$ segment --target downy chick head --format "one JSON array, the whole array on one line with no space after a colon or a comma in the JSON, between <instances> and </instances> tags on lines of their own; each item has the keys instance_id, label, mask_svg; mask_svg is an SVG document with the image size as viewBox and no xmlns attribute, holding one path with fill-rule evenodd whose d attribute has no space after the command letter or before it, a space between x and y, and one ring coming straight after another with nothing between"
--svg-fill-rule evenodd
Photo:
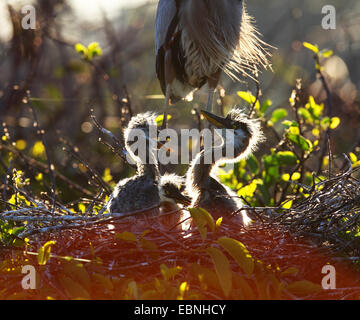
<instances>
[{"instance_id":1,"label":"downy chick head","mask_svg":"<svg viewBox=\"0 0 360 320\"><path fill-rule=\"evenodd\" d=\"M142 113L132 117L127 127L124 131L125 144L127 151L130 156L130 161L134 161L138 164L153 164L157 165L156 157L154 152L157 147L157 138L158 128L155 121L157 114L152 112L148 112Z\"/></svg>"},{"instance_id":2,"label":"downy chick head","mask_svg":"<svg viewBox=\"0 0 360 320\"><path fill-rule=\"evenodd\" d=\"M217 128L221 129L221 135L224 141L224 144L229 144L234 146L234 157L233 161L238 161L247 157L253 152L257 150L259 144L265 140L259 119L251 119L247 116L242 108L232 108L225 118L206 111L201 111L202 115Z\"/></svg>"},{"instance_id":3,"label":"downy chick head","mask_svg":"<svg viewBox=\"0 0 360 320\"><path fill-rule=\"evenodd\" d=\"M178 203L187 206L191 204L191 199L185 195L185 182L183 178L175 174L164 174L160 179L159 187L160 203L170 203L174 205Z\"/></svg>"}]
</instances>

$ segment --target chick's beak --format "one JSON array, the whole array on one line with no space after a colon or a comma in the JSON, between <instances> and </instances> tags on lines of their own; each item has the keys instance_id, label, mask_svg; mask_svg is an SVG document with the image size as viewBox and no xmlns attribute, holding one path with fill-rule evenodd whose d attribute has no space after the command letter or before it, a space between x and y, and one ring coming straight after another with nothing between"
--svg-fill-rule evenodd
<instances>
[{"instance_id":1,"label":"chick's beak","mask_svg":"<svg viewBox=\"0 0 360 320\"><path fill-rule=\"evenodd\" d=\"M176 202L182 204L186 206L189 206L191 203L191 199L188 197L182 194L180 190L179 191L175 191L170 194L169 197L171 197Z\"/></svg>"},{"instance_id":2,"label":"chick's beak","mask_svg":"<svg viewBox=\"0 0 360 320\"><path fill-rule=\"evenodd\" d=\"M230 124L228 119L223 117L218 116L212 113L202 110L201 113L205 118L206 119L215 126L220 129L225 128L231 128L231 124Z\"/></svg>"},{"instance_id":3,"label":"chick's beak","mask_svg":"<svg viewBox=\"0 0 360 320\"><path fill-rule=\"evenodd\" d=\"M159 141L156 141L146 136L146 139L153 144L156 144L156 148L159 149L160 149L166 144ZM175 151L169 147L167 147L166 151L171 152Z\"/></svg>"}]
</instances>

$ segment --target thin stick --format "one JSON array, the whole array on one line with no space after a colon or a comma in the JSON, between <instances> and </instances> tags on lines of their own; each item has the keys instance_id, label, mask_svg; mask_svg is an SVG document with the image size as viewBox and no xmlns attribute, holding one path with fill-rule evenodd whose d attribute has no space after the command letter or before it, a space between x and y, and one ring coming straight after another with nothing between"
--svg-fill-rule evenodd
<instances>
[{"instance_id":1,"label":"thin stick","mask_svg":"<svg viewBox=\"0 0 360 320\"><path fill-rule=\"evenodd\" d=\"M37 134L41 137L41 140L44 146L46 155L49 174L51 181L52 206L52 213L53 213L55 209L56 189L56 185L54 173L55 166L51 163L51 159L48 146L45 137L45 131L41 129L36 111L30 99L31 99L30 91L27 92L28 101L27 101L29 105L33 115L35 121L34 125L37 130Z\"/></svg>"}]
</instances>

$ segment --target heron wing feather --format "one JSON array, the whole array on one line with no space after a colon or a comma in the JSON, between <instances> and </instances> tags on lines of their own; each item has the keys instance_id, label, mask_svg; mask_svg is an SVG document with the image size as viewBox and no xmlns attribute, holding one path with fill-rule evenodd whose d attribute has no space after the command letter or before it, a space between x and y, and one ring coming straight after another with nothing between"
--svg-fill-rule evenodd
<instances>
[{"instance_id":1,"label":"heron wing feather","mask_svg":"<svg viewBox=\"0 0 360 320\"><path fill-rule=\"evenodd\" d=\"M166 40L169 28L175 15L176 15L177 9L175 0L160 0L158 4L155 26L155 51L157 55L159 50L163 46Z\"/></svg>"}]
</instances>

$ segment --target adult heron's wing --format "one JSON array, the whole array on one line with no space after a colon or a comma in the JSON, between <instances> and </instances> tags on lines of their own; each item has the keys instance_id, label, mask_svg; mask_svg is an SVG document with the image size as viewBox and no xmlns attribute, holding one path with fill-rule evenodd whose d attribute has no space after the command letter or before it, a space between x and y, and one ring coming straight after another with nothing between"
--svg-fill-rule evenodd
<instances>
[{"instance_id":1,"label":"adult heron's wing","mask_svg":"<svg viewBox=\"0 0 360 320\"><path fill-rule=\"evenodd\" d=\"M161 47L165 42L169 31L169 29L176 14L177 10L176 4L175 0L160 0L158 4L155 26L155 53L158 54L158 52Z\"/></svg>"}]
</instances>

